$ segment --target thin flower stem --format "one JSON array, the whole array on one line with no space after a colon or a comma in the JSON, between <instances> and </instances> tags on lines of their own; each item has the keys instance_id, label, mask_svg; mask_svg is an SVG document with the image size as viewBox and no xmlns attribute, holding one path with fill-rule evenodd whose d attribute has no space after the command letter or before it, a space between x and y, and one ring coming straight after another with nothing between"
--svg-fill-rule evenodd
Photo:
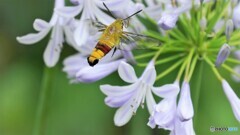
<instances>
[{"instance_id":1,"label":"thin flower stem","mask_svg":"<svg viewBox=\"0 0 240 135\"><path fill-rule=\"evenodd\" d=\"M186 69L185 75L185 79L186 81L189 75L189 72L192 59L194 51L194 49L192 49L192 51L191 49L188 57Z\"/></svg>"},{"instance_id":2,"label":"thin flower stem","mask_svg":"<svg viewBox=\"0 0 240 135\"><path fill-rule=\"evenodd\" d=\"M39 98L37 109L36 115L34 128L33 135L42 135L44 134L44 130L46 122L46 118L49 98L50 98L52 86L53 76L53 69L52 69L45 67L42 81L42 85L40 93Z\"/></svg>"},{"instance_id":3,"label":"thin flower stem","mask_svg":"<svg viewBox=\"0 0 240 135\"><path fill-rule=\"evenodd\" d=\"M187 81L189 82L190 81L194 70L197 63L198 56L196 55L193 59L191 66L191 67L188 77Z\"/></svg>"},{"instance_id":4,"label":"thin flower stem","mask_svg":"<svg viewBox=\"0 0 240 135\"><path fill-rule=\"evenodd\" d=\"M240 77L240 74L234 71L232 68L225 64L222 64L222 67L226 69L226 70L239 77Z\"/></svg>"},{"instance_id":5,"label":"thin flower stem","mask_svg":"<svg viewBox=\"0 0 240 135\"><path fill-rule=\"evenodd\" d=\"M136 60L148 57L152 56L157 52L150 52L152 53L147 53L139 55L135 57Z\"/></svg>"},{"instance_id":6,"label":"thin flower stem","mask_svg":"<svg viewBox=\"0 0 240 135\"><path fill-rule=\"evenodd\" d=\"M185 60L180 69L178 73L177 79L175 80L180 81L181 78L184 70L186 67L186 66L188 59L185 59Z\"/></svg>"},{"instance_id":7,"label":"thin flower stem","mask_svg":"<svg viewBox=\"0 0 240 135\"><path fill-rule=\"evenodd\" d=\"M158 50L158 51L153 58L153 61L156 61L159 56L165 47L167 45L164 46Z\"/></svg>"},{"instance_id":8,"label":"thin flower stem","mask_svg":"<svg viewBox=\"0 0 240 135\"><path fill-rule=\"evenodd\" d=\"M169 68L157 76L156 81L160 79L168 74L179 66L184 60L185 59L182 59L180 60L173 65Z\"/></svg>"},{"instance_id":9,"label":"thin flower stem","mask_svg":"<svg viewBox=\"0 0 240 135\"><path fill-rule=\"evenodd\" d=\"M184 54L182 53L180 54L175 55L165 58L161 59L155 62L155 65L163 64L174 60L180 57L184 56ZM147 66L149 63L137 63L138 66L143 67Z\"/></svg>"},{"instance_id":10,"label":"thin flower stem","mask_svg":"<svg viewBox=\"0 0 240 135\"><path fill-rule=\"evenodd\" d=\"M223 79L216 68L215 69L215 65L212 63L214 62L210 62L212 61L208 58L206 57L204 57L205 61L209 64L214 73L220 82L223 80Z\"/></svg>"},{"instance_id":11,"label":"thin flower stem","mask_svg":"<svg viewBox=\"0 0 240 135\"><path fill-rule=\"evenodd\" d=\"M181 54L177 54L166 58L165 59L161 59L155 62L155 65L157 65L169 62L185 55L182 53Z\"/></svg>"},{"instance_id":12,"label":"thin flower stem","mask_svg":"<svg viewBox=\"0 0 240 135\"><path fill-rule=\"evenodd\" d=\"M240 61L236 59L230 58L229 58L225 61L228 62L236 64L240 64Z\"/></svg>"}]
</instances>

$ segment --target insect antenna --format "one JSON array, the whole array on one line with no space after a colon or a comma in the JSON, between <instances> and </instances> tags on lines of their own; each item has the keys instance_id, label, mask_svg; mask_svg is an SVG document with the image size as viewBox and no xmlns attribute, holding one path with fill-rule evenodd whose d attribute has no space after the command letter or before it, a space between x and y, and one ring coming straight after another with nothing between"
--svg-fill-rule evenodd
<instances>
[{"instance_id":1,"label":"insect antenna","mask_svg":"<svg viewBox=\"0 0 240 135\"><path fill-rule=\"evenodd\" d=\"M117 19L112 13L104 2L103 3L104 6L113 18Z\"/></svg>"},{"instance_id":2,"label":"insect antenna","mask_svg":"<svg viewBox=\"0 0 240 135\"><path fill-rule=\"evenodd\" d=\"M137 14L141 12L143 10L140 10L136 12L124 19L122 20L126 20Z\"/></svg>"}]
</instances>

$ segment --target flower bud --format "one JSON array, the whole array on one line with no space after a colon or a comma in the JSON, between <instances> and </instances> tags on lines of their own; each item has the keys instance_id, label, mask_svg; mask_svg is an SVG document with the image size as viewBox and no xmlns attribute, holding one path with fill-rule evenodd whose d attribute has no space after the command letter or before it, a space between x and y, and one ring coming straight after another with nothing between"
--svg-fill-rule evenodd
<instances>
[{"instance_id":1,"label":"flower bud","mask_svg":"<svg viewBox=\"0 0 240 135\"><path fill-rule=\"evenodd\" d=\"M218 54L216 62L215 63L216 68L217 67L221 66L222 62L223 64L224 62L228 57L230 53L231 49L231 47L227 44L225 43L221 48Z\"/></svg>"},{"instance_id":2,"label":"flower bud","mask_svg":"<svg viewBox=\"0 0 240 135\"><path fill-rule=\"evenodd\" d=\"M229 19L226 24L226 26L225 33L227 42L231 41L230 40L230 37L233 31L233 21L230 19Z\"/></svg>"},{"instance_id":3,"label":"flower bud","mask_svg":"<svg viewBox=\"0 0 240 135\"><path fill-rule=\"evenodd\" d=\"M159 21L158 20L158 24L162 29L166 30L169 30L175 27L176 23L178 19L178 14L163 14Z\"/></svg>"}]
</instances>

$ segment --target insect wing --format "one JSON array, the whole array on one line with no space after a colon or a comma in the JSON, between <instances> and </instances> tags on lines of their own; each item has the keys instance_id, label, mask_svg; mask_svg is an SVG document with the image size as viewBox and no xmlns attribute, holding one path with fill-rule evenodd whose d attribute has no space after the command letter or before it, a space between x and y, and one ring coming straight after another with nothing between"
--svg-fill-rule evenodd
<instances>
[{"instance_id":1,"label":"insect wing","mask_svg":"<svg viewBox=\"0 0 240 135\"><path fill-rule=\"evenodd\" d=\"M123 50L129 51L135 49L159 49L160 44L161 45L160 41L152 37L144 35L133 33L127 32L123 32L123 34L121 40L121 44L118 46L117 47L118 49Z\"/></svg>"}]
</instances>

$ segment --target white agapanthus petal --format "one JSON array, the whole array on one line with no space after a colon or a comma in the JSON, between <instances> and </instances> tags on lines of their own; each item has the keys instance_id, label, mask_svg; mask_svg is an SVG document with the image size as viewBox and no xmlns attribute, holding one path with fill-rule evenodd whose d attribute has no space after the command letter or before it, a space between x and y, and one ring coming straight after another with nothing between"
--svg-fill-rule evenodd
<instances>
[{"instance_id":1,"label":"white agapanthus petal","mask_svg":"<svg viewBox=\"0 0 240 135\"><path fill-rule=\"evenodd\" d=\"M109 0L111 1L107 0L109 1L104 1L104 3L108 6L106 7L110 8L110 11L113 11L123 9L125 5L126 6L128 4L129 0ZM96 1L97 6L105 10L107 9L103 6L103 1Z\"/></svg>"},{"instance_id":2,"label":"white agapanthus petal","mask_svg":"<svg viewBox=\"0 0 240 135\"><path fill-rule=\"evenodd\" d=\"M190 87L188 82L183 82L181 90L180 98L178 104L177 110L177 114L180 120L182 121L186 121L192 119L193 115L194 115L194 111L192 102L190 92Z\"/></svg>"},{"instance_id":3,"label":"white agapanthus petal","mask_svg":"<svg viewBox=\"0 0 240 135\"><path fill-rule=\"evenodd\" d=\"M160 87L152 87L152 91L155 92L153 93L160 97L165 98L173 97L177 95L179 93L179 89L180 89L178 85L174 84L168 84L164 85Z\"/></svg>"},{"instance_id":4,"label":"white agapanthus petal","mask_svg":"<svg viewBox=\"0 0 240 135\"><path fill-rule=\"evenodd\" d=\"M142 80L142 81L151 86L154 84L156 77L156 72L155 68L149 68L148 70L144 71L143 75L141 76Z\"/></svg>"},{"instance_id":5,"label":"white agapanthus petal","mask_svg":"<svg viewBox=\"0 0 240 135\"><path fill-rule=\"evenodd\" d=\"M121 62L121 64L120 64L118 69L118 73L122 80L124 80L126 82L131 83L135 83L133 82L137 81L137 77L133 68L133 67L125 62Z\"/></svg>"},{"instance_id":6,"label":"white agapanthus petal","mask_svg":"<svg viewBox=\"0 0 240 135\"><path fill-rule=\"evenodd\" d=\"M59 8L55 9L55 12L61 16L68 18L71 18L77 16L81 11L83 7L83 5L79 5L77 6L67 7Z\"/></svg>"},{"instance_id":7,"label":"white agapanthus petal","mask_svg":"<svg viewBox=\"0 0 240 135\"><path fill-rule=\"evenodd\" d=\"M155 109L154 116L153 115L156 124L161 128L169 130L173 130L174 126L174 122L176 109L176 96L171 98L166 98L161 101L157 104Z\"/></svg>"},{"instance_id":8,"label":"white agapanthus petal","mask_svg":"<svg viewBox=\"0 0 240 135\"><path fill-rule=\"evenodd\" d=\"M133 109L131 107L131 102L129 102L125 104L116 111L114 118L114 122L116 126L122 126L126 124L131 118L133 114Z\"/></svg>"},{"instance_id":9,"label":"white agapanthus petal","mask_svg":"<svg viewBox=\"0 0 240 135\"><path fill-rule=\"evenodd\" d=\"M156 106L156 102L152 94L151 89L148 89L146 93L146 102L148 109L149 113L152 114L154 110L154 106Z\"/></svg>"},{"instance_id":10,"label":"white agapanthus petal","mask_svg":"<svg viewBox=\"0 0 240 135\"><path fill-rule=\"evenodd\" d=\"M69 45L73 46L77 51L79 49L76 47L77 45L74 38L74 31L72 30L71 29L69 26L67 26L63 27L63 28L65 35L66 41Z\"/></svg>"},{"instance_id":11,"label":"white agapanthus petal","mask_svg":"<svg viewBox=\"0 0 240 135\"><path fill-rule=\"evenodd\" d=\"M121 51L121 52L123 56L126 60L126 61L132 65L135 65L137 63L132 52L133 51L123 51L125 50Z\"/></svg>"},{"instance_id":12,"label":"white agapanthus petal","mask_svg":"<svg viewBox=\"0 0 240 135\"><path fill-rule=\"evenodd\" d=\"M78 46L81 46L86 43L87 40L89 36L89 26L87 22L81 21L80 20L79 25L75 31L74 34L74 38Z\"/></svg>"},{"instance_id":13,"label":"white agapanthus petal","mask_svg":"<svg viewBox=\"0 0 240 135\"><path fill-rule=\"evenodd\" d=\"M98 8L95 8L94 12L98 21L102 22L103 24L108 25L112 23L113 21L114 23L114 19L102 11Z\"/></svg>"},{"instance_id":14,"label":"white agapanthus petal","mask_svg":"<svg viewBox=\"0 0 240 135\"><path fill-rule=\"evenodd\" d=\"M75 78L77 72L88 65L87 60L86 62L86 57L85 57L80 54L76 54L76 55L71 56L65 59L63 63L64 66L63 71L67 73L69 78Z\"/></svg>"},{"instance_id":15,"label":"white agapanthus petal","mask_svg":"<svg viewBox=\"0 0 240 135\"><path fill-rule=\"evenodd\" d=\"M33 26L36 31L40 31L48 29L52 26L47 22L41 19L35 19L34 24L33 22Z\"/></svg>"},{"instance_id":16,"label":"white agapanthus petal","mask_svg":"<svg viewBox=\"0 0 240 135\"><path fill-rule=\"evenodd\" d=\"M108 105L110 107L115 108L120 107L125 103L127 102L125 101L129 101L128 100L131 96L131 94L127 94L129 95L126 95L122 97L108 97L104 99L106 100L104 100L106 105Z\"/></svg>"},{"instance_id":17,"label":"white agapanthus petal","mask_svg":"<svg viewBox=\"0 0 240 135\"><path fill-rule=\"evenodd\" d=\"M222 86L225 93L230 103L234 114L237 120L240 122L240 100L235 93L231 87L226 80L223 80L222 82Z\"/></svg>"},{"instance_id":18,"label":"white agapanthus petal","mask_svg":"<svg viewBox=\"0 0 240 135\"><path fill-rule=\"evenodd\" d=\"M125 86L117 86L105 85L101 85L100 88L102 92L106 95L107 95L107 99L106 97L105 102L108 106L113 107L119 107L121 106L128 101L133 94L137 87L138 87L138 83L136 83L131 85Z\"/></svg>"},{"instance_id":19,"label":"white agapanthus petal","mask_svg":"<svg viewBox=\"0 0 240 135\"><path fill-rule=\"evenodd\" d=\"M116 71L120 63L123 59L121 59L119 60L107 63L99 64L95 65L97 66L92 67L88 66L79 71L76 75L77 80L81 82L85 82L88 83L96 81L101 79L105 77L115 71ZM112 68L109 68L110 67Z\"/></svg>"},{"instance_id":20,"label":"white agapanthus petal","mask_svg":"<svg viewBox=\"0 0 240 135\"><path fill-rule=\"evenodd\" d=\"M43 39L49 32L51 29L49 28L44 30L43 30L37 33L34 33L28 34L24 36L18 37L16 38L19 43L20 41L20 43L28 45L36 43Z\"/></svg>"},{"instance_id":21,"label":"white agapanthus petal","mask_svg":"<svg viewBox=\"0 0 240 135\"><path fill-rule=\"evenodd\" d=\"M49 41L47 46L44 52L44 56L43 54L45 64L49 67L52 67L56 65L56 64L59 59L62 46L63 42L63 31L62 27L58 26L56 26L55 28L54 26L52 33L50 41Z\"/></svg>"},{"instance_id":22,"label":"white agapanthus petal","mask_svg":"<svg viewBox=\"0 0 240 135\"><path fill-rule=\"evenodd\" d=\"M173 14L175 13L170 14L166 13L167 14L163 14L161 18L158 22L158 24L161 28L165 30L169 30L175 27L176 23L178 19L178 14Z\"/></svg>"},{"instance_id":23,"label":"white agapanthus petal","mask_svg":"<svg viewBox=\"0 0 240 135\"><path fill-rule=\"evenodd\" d=\"M100 88L103 93L108 96L119 97L132 93L133 93L134 89L135 91L138 86L139 85L136 85L140 83L135 83L130 85L124 86L117 86L105 85L101 85Z\"/></svg>"},{"instance_id":24,"label":"white agapanthus petal","mask_svg":"<svg viewBox=\"0 0 240 135\"><path fill-rule=\"evenodd\" d=\"M174 130L171 131L170 135L195 135L195 131L194 131L192 119L191 119L187 121L183 122L178 119L176 119L175 122Z\"/></svg>"}]
</instances>

